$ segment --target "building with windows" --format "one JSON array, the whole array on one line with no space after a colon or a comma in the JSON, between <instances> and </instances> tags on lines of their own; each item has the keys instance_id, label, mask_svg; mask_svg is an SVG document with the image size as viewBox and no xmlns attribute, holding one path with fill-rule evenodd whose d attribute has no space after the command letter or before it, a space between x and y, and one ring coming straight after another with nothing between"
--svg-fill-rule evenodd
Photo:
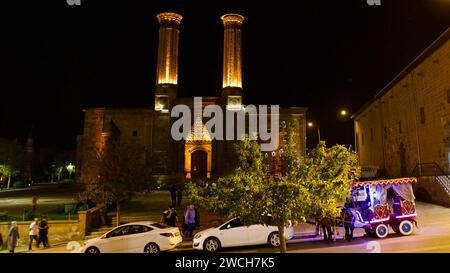
<instances>
[{"instance_id":1,"label":"building with windows","mask_svg":"<svg viewBox=\"0 0 450 273\"><path fill-rule=\"evenodd\" d=\"M423 192L418 195L423 195L425 200L440 199L435 202L450 206L450 181L449 177L450 165L450 29L448 29L429 46L372 99L357 112L353 115L355 131L355 142L361 166L368 169L378 169L382 171L379 175L392 178L411 176L419 177L418 187L422 187ZM441 185L437 189L434 185Z\"/></svg>"},{"instance_id":2,"label":"building with windows","mask_svg":"<svg viewBox=\"0 0 450 273\"><path fill-rule=\"evenodd\" d=\"M384 175L388 177L401 177L414 175L427 165L433 166L440 169L444 173L449 174L450 149L450 29L448 29L401 72L369 102L353 116L355 128L355 140L361 166L377 166L384 171Z\"/></svg>"}]
</instances>

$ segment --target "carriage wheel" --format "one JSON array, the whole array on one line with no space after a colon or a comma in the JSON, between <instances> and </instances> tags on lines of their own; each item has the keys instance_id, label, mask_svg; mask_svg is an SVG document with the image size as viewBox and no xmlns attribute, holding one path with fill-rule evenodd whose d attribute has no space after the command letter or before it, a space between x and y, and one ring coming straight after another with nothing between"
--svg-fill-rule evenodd
<instances>
[{"instance_id":1,"label":"carriage wheel","mask_svg":"<svg viewBox=\"0 0 450 273\"><path fill-rule=\"evenodd\" d=\"M412 234L414 230L412 222L408 220L404 220L400 223L399 228L399 230L402 235L407 236Z\"/></svg>"},{"instance_id":2,"label":"carriage wheel","mask_svg":"<svg viewBox=\"0 0 450 273\"><path fill-rule=\"evenodd\" d=\"M387 236L389 232L387 225L383 224L380 224L376 227L375 232L376 236L379 238L383 238L387 237Z\"/></svg>"}]
</instances>

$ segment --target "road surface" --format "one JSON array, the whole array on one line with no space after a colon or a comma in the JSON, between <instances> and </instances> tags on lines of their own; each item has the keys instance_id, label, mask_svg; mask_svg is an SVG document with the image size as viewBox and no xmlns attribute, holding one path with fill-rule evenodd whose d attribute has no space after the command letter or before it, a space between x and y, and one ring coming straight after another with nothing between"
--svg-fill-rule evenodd
<instances>
[{"instance_id":1,"label":"road surface","mask_svg":"<svg viewBox=\"0 0 450 273\"><path fill-rule=\"evenodd\" d=\"M419 227L413 235L405 237L392 232L386 239L378 239L371 237L364 236L364 231L361 229L355 229L355 239L351 242L342 241L343 231L340 227L340 234L336 242L329 244L322 241L322 238L313 236L314 230L314 226L305 224L297 227L295 237L288 242L288 253L366 253L370 252L393 253L410 253L439 252L450 253L450 208L446 208L430 204L418 202L417 207L418 214L417 218ZM247 247L224 249L220 252L231 253L276 253L279 249L266 246L252 246ZM73 251L65 245L60 245L46 250L37 250L32 253L50 252L67 253ZM192 251L190 242L186 241L176 250L177 252Z\"/></svg>"}]
</instances>

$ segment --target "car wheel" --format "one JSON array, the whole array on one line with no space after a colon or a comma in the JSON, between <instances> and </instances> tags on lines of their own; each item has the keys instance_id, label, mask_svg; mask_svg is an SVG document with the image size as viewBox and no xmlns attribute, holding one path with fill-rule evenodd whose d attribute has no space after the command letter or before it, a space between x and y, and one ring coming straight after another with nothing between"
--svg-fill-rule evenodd
<instances>
[{"instance_id":1,"label":"car wheel","mask_svg":"<svg viewBox=\"0 0 450 273\"><path fill-rule=\"evenodd\" d=\"M100 253L99 249L96 247L90 247L86 249L85 253L89 253L91 254L96 253Z\"/></svg>"},{"instance_id":2,"label":"car wheel","mask_svg":"<svg viewBox=\"0 0 450 273\"><path fill-rule=\"evenodd\" d=\"M218 251L220 248L220 243L218 239L214 238L207 238L204 243L204 250L212 253Z\"/></svg>"},{"instance_id":3,"label":"car wheel","mask_svg":"<svg viewBox=\"0 0 450 273\"><path fill-rule=\"evenodd\" d=\"M279 247L280 245L280 237L278 232L274 232L269 235L268 240L269 244L274 247Z\"/></svg>"},{"instance_id":4,"label":"car wheel","mask_svg":"<svg viewBox=\"0 0 450 273\"><path fill-rule=\"evenodd\" d=\"M412 222L408 220L405 220L401 222L399 226L399 230L402 235L407 236L412 234L414 229L413 226Z\"/></svg>"},{"instance_id":5,"label":"car wheel","mask_svg":"<svg viewBox=\"0 0 450 273\"><path fill-rule=\"evenodd\" d=\"M144 251L146 253L159 253L160 251L159 246L155 243L150 243L145 246Z\"/></svg>"},{"instance_id":6,"label":"car wheel","mask_svg":"<svg viewBox=\"0 0 450 273\"><path fill-rule=\"evenodd\" d=\"M387 225L383 224L380 224L376 227L375 232L376 236L379 238L383 238L387 237L387 236L389 232Z\"/></svg>"}]
</instances>

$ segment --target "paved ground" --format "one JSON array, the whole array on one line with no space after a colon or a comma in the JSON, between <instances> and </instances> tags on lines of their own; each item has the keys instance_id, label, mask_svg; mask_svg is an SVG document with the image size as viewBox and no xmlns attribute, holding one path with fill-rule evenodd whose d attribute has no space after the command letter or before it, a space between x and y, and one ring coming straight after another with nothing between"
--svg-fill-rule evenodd
<instances>
[{"instance_id":1,"label":"paved ground","mask_svg":"<svg viewBox=\"0 0 450 273\"><path fill-rule=\"evenodd\" d=\"M404 237L393 233L384 239L377 239L370 237L364 237L361 229L355 229L355 239L350 243L342 241L343 230L341 229L337 241L331 244L324 243L320 237L314 237L314 227L308 224L304 224L297 227L294 239L288 242L288 252L295 253L349 253L382 252L392 253L399 252L450 252L450 209L439 206L417 202L419 227L412 236ZM278 249L266 246L253 246L251 247L246 247L227 249L222 252L243 253L271 253L278 252ZM53 252L64 253L72 252L72 248L68 247L66 243L48 249L32 251L35 253L49 253ZM191 251L191 241L187 240L174 251ZM26 250L24 247L16 249L20 252Z\"/></svg>"},{"instance_id":2,"label":"paved ground","mask_svg":"<svg viewBox=\"0 0 450 273\"><path fill-rule=\"evenodd\" d=\"M31 199L34 193L38 196L37 211L44 214L55 210L59 206L69 203L75 203L74 197L80 188L72 185L53 183L55 184L49 184L34 186L29 188L17 190L6 190L0 191L0 213L5 213L12 216L21 217L24 209L31 210Z\"/></svg>"}]
</instances>

